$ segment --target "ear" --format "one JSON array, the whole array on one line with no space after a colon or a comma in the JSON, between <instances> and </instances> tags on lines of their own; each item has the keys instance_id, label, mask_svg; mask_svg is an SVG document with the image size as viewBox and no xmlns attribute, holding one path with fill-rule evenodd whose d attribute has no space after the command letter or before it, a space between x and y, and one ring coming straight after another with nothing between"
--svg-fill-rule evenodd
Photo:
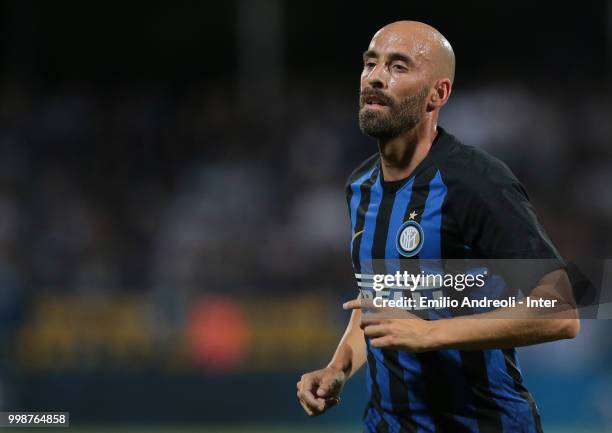
<instances>
[{"instance_id":1,"label":"ear","mask_svg":"<svg viewBox=\"0 0 612 433\"><path fill-rule=\"evenodd\" d=\"M432 93L430 94L430 98L428 102L427 111L432 111L440 108L445 105L449 98L452 90L452 84L449 78L444 78L436 81L432 89Z\"/></svg>"}]
</instances>

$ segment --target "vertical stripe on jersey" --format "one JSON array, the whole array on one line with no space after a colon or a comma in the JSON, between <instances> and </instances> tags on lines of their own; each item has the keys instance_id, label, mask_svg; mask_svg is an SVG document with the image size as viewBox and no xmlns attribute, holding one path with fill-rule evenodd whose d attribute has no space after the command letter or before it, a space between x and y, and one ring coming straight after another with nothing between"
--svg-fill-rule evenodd
<instances>
[{"instance_id":1,"label":"vertical stripe on jersey","mask_svg":"<svg viewBox=\"0 0 612 433\"><path fill-rule=\"evenodd\" d=\"M378 411L371 407L367 407L364 419L364 425L365 429L364 433L378 433L377 427L381 421L382 417Z\"/></svg>"},{"instance_id":2,"label":"vertical stripe on jersey","mask_svg":"<svg viewBox=\"0 0 612 433\"><path fill-rule=\"evenodd\" d=\"M420 222L429 192L429 184L436 170L430 169L417 175L411 187L411 194L406 201L406 205L400 217L399 225L394 222L393 245L389 245L389 252L394 248L398 258L399 256L395 243L399 226L409 220L411 212L416 212L415 221ZM414 418L426 431L436 431L435 413L431 410L435 408L435 403L432 399L433 395L429 386L425 387L426 380L409 380L412 384L408 391ZM432 376L432 366L427 364L427 359L417 354L405 352L399 352L399 363L404 368L406 381L412 377L417 376L421 377ZM419 274L418 256L411 258L400 257L400 271L406 271L411 274ZM425 245L429 240L426 233L424 241Z\"/></svg>"},{"instance_id":3,"label":"vertical stripe on jersey","mask_svg":"<svg viewBox=\"0 0 612 433\"><path fill-rule=\"evenodd\" d=\"M398 231L404 220L404 216L407 211L407 206L410 201L414 182L414 178L411 178L407 183L400 188L395 194L395 199L391 212L387 234L387 239L385 253L385 260L392 273L400 269L399 260L399 253L397 250L395 239Z\"/></svg>"},{"instance_id":4,"label":"vertical stripe on jersey","mask_svg":"<svg viewBox=\"0 0 612 433\"><path fill-rule=\"evenodd\" d=\"M389 414L392 410L390 399L389 380L389 371L383 363L378 363L377 360L379 354L375 349L370 346L369 339L366 339L368 350L368 366L370 369L371 383L374 401L373 404L374 408L380 410L381 417L376 429L377 432L383 432L396 433L390 429L391 425L396 424L395 420L391 419ZM372 253L374 245L374 239L377 228L377 223L383 196L380 171L378 169L376 180L372 186L370 192L370 198L364 220L363 232L360 245L359 254L360 272L366 274L373 274L373 257Z\"/></svg>"},{"instance_id":5,"label":"vertical stripe on jersey","mask_svg":"<svg viewBox=\"0 0 612 433\"><path fill-rule=\"evenodd\" d=\"M399 381L395 386L391 385L394 404L401 416L411 422L403 428L408 431L424 431L418 427L424 426L427 431L434 431L432 418L426 414L425 409L415 394L415 390L409 385L409 376L416 376L420 375L421 366L411 354L401 351L387 351L384 356L388 365L397 366L399 371L395 380ZM400 270L400 261L396 243L397 234L404 221L404 217L407 213L407 208L411 198L415 178L412 178L395 193L395 200L391 211L386 238L385 253L385 262L387 266L387 273L394 273Z\"/></svg>"},{"instance_id":6,"label":"vertical stripe on jersey","mask_svg":"<svg viewBox=\"0 0 612 433\"><path fill-rule=\"evenodd\" d=\"M350 192L349 207L351 224L352 230L350 247L351 249L351 258L353 256L354 235L363 229L363 219L362 215L365 215L365 210L369 203L369 188L374 180L372 176L375 170L372 168L360 177L350 185ZM360 208L363 213L359 213Z\"/></svg>"},{"instance_id":7,"label":"vertical stripe on jersey","mask_svg":"<svg viewBox=\"0 0 612 433\"><path fill-rule=\"evenodd\" d=\"M501 349L483 350L487 367L490 388L496 392L490 397L496 402L498 407L503 407L504 411L501 414L501 420L505 431L515 431L518 429L526 433L536 433L534 420L532 418L531 409L523 397L514 388L508 379L503 373L506 369L504 353Z\"/></svg>"},{"instance_id":8,"label":"vertical stripe on jersey","mask_svg":"<svg viewBox=\"0 0 612 433\"><path fill-rule=\"evenodd\" d=\"M361 232L364 228L366 215L370 205L371 189L377 178L378 172L375 166L351 184L350 188L352 193L349 202L352 227L351 252L352 261L355 273L361 273L361 264L359 260L359 253L361 248L362 236L355 237L355 234ZM367 387L371 400L378 402L380 401L380 391L375 382L377 374L375 361L368 350L367 357ZM372 416L376 419L376 425L382 418L382 414L378 413L379 409L371 408L366 412L366 421L372 422Z\"/></svg>"},{"instance_id":9,"label":"vertical stripe on jersey","mask_svg":"<svg viewBox=\"0 0 612 433\"><path fill-rule=\"evenodd\" d=\"M420 258L429 259L440 259L440 218L437 225L433 222L425 221L424 217L427 213L427 218L435 217L441 211L444 195L439 190L441 186L441 178L438 171L432 168L421 174L415 181L412 195L404 216L404 221L409 221L411 212L416 212L415 220L423 227L425 237L423 247L417 256L402 261L402 269L417 275L420 271ZM423 378L422 382L427 384L427 389L415 390L421 395L426 396L428 409L432 416L432 422L438 432L469 433L470 429L443 412L451 407L452 399L449 390L455 379L450 381L440 373L445 371L441 352L434 351L417 354L403 354L410 363L418 363Z\"/></svg>"},{"instance_id":10,"label":"vertical stripe on jersey","mask_svg":"<svg viewBox=\"0 0 612 433\"><path fill-rule=\"evenodd\" d=\"M442 211L448 190L442 178L440 171L436 171L428 186L428 192L420 218L420 222L427 239L418 255L419 263L419 269L429 273L442 273L442 220ZM429 360L435 365L439 365L438 372L440 376L435 382L439 387L436 392L444 392L446 408L450 408L449 404L457 402L463 405L470 401L470 386L462 370L453 368L461 364L459 350L447 349L432 353L429 358L437 358ZM436 420L444 432L448 429L456 432L465 431L475 431L477 427L476 423L467 416L459 416L443 417L438 416ZM422 260L427 260L424 264ZM427 374L436 374L432 372Z\"/></svg>"},{"instance_id":11,"label":"vertical stripe on jersey","mask_svg":"<svg viewBox=\"0 0 612 433\"><path fill-rule=\"evenodd\" d=\"M362 232L359 236L353 238L351 244L353 263L355 273L371 273L371 261L372 235L364 236L369 232L373 232L376 221L376 215L382 194L379 177L379 171L375 167L359 179L363 183L354 182L351 187L353 194L351 198L351 217L353 225L353 235ZM385 399L380 395L386 391L379 386L379 382L381 374L377 369L377 363L368 343L367 360L367 377L372 407L366 413L366 421L370 423L376 418L376 432L392 433L381 409L381 402ZM385 377L385 372L381 373Z\"/></svg>"},{"instance_id":12,"label":"vertical stripe on jersey","mask_svg":"<svg viewBox=\"0 0 612 433\"><path fill-rule=\"evenodd\" d=\"M372 251L378 213L382 198L382 188L380 176L380 170L377 170L378 174L374 183L370 191L370 201L365 216L363 229L363 233L360 237L361 241L359 252L359 261L362 273L369 274L373 273L372 260Z\"/></svg>"},{"instance_id":13,"label":"vertical stripe on jersey","mask_svg":"<svg viewBox=\"0 0 612 433\"><path fill-rule=\"evenodd\" d=\"M504 349L503 351L506 370L512 378L514 382L516 391L527 401L533 418L533 422L528 423L529 428L527 433L543 433L539 411L533 398L527 389L523 384L522 377L518 363L518 360L516 356L516 349Z\"/></svg>"},{"instance_id":14,"label":"vertical stripe on jersey","mask_svg":"<svg viewBox=\"0 0 612 433\"><path fill-rule=\"evenodd\" d=\"M447 189L442 179L440 172L438 170L430 183L427 196L421 217L420 224L426 234L427 232L427 238L419 254L419 258L441 260L441 235L442 209L443 203L447 193Z\"/></svg>"},{"instance_id":15,"label":"vertical stripe on jersey","mask_svg":"<svg viewBox=\"0 0 612 433\"><path fill-rule=\"evenodd\" d=\"M412 377L426 374L429 368L423 364L421 357L416 354L400 351L398 355L398 361L404 370L404 380L412 385L408 387L408 396L414 420L427 431L437 431L431 411L432 406L429 397L431 395L430 390L425 387L425 380L408 380ZM392 223L393 229L390 234L388 253L399 259L399 270L415 274L419 273L417 256L410 258L400 258L397 251L396 242L397 233L401 224L409 220L412 212L417 212L415 221L420 222L426 200L429 193L429 184L435 170L430 169L417 175L410 187L410 195L406 197L405 207L402 212L398 214L399 220ZM424 239L425 245L429 239ZM403 190L397 193L404 193Z\"/></svg>"},{"instance_id":16,"label":"vertical stripe on jersey","mask_svg":"<svg viewBox=\"0 0 612 433\"><path fill-rule=\"evenodd\" d=\"M474 415L478 425L478 431L483 432L500 433L504 432L500 408L492 396L487 370L487 365L484 351L474 351L455 350L446 352L453 357L459 356L461 368L461 378L465 378L466 383L457 384L457 377L452 383L456 386L465 386L465 390L458 391L459 394L469 394L464 397L473 403ZM445 197L440 205L440 229L446 225L452 224L452 217L448 214ZM452 252L446 250L447 244L444 240L442 232L437 244L440 249L436 257L445 258L455 257ZM443 180L440 176L438 181L444 184ZM451 309L451 314L456 312Z\"/></svg>"},{"instance_id":17,"label":"vertical stripe on jersey","mask_svg":"<svg viewBox=\"0 0 612 433\"><path fill-rule=\"evenodd\" d=\"M398 354L396 350L374 348L370 347L377 359L382 359L382 366L379 379L381 389L388 390L388 394L382 393L383 398L387 397L389 401L385 399L380 403L386 411L393 415L394 427L400 433L417 433L417 427L410 415L410 409L403 371L399 363ZM398 215L404 215L405 207L411 193L410 187L413 181L409 180L409 185L405 185L396 193L392 191L384 191L378 213L372 248L372 255L374 260L373 273L382 274L392 273L399 269L399 265L394 269L387 264L390 237L389 233L393 230L393 226L399 223Z\"/></svg>"}]
</instances>

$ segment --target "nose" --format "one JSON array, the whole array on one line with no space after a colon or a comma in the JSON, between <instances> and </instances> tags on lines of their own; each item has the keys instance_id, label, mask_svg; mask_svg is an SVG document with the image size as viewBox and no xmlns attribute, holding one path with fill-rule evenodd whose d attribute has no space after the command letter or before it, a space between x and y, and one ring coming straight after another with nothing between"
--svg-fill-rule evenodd
<instances>
[{"instance_id":1,"label":"nose","mask_svg":"<svg viewBox=\"0 0 612 433\"><path fill-rule=\"evenodd\" d=\"M385 73L386 69L382 63L379 63L371 70L367 76L367 83L373 88L385 88L387 83L387 78Z\"/></svg>"}]
</instances>

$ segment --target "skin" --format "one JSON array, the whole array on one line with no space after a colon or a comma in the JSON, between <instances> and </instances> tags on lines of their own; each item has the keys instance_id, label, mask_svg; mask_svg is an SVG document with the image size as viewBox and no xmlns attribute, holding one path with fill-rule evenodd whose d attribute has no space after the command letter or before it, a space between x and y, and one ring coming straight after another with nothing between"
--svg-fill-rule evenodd
<instances>
[{"instance_id":1,"label":"skin","mask_svg":"<svg viewBox=\"0 0 612 433\"><path fill-rule=\"evenodd\" d=\"M556 307L545 312L524 306L520 307L501 309L486 313L464 317L431 321L424 320L406 311L393 308L375 308L370 300L366 301L359 299L349 301L342 305L344 309L369 311L361 317L360 326L373 347L397 349L415 353L449 348L467 350L478 350L496 348L511 348L576 337L579 331L579 323L575 306L571 293L571 285L564 270L556 270L543 277L529 295L532 299L557 300Z\"/></svg>"},{"instance_id":2,"label":"skin","mask_svg":"<svg viewBox=\"0 0 612 433\"><path fill-rule=\"evenodd\" d=\"M364 67L361 75L360 92L362 96L375 92L380 93L397 104L401 101L414 96L422 91L426 92L419 114L420 120L416 126L394 137L385 137L378 140L384 179L390 181L398 180L408 177L419 163L426 157L437 134L437 123L440 109L447 103L451 93L455 67L455 57L450 43L434 28L422 23L411 21L399 21L385 26L374 35L364 55ZM382 116L390 107L367 104L361 107L360 116L366 111L379 111Z\"/></svg>"},{"instance_id":3,"label":"skin","mask_svg":"<svg viewBox=\"0 0 612 433\"><path fill-rule=\"evenodd\" d=\"M572 297L569 280L564 270L557 270L543 277L529 295L533 298L557 299L557 308L544 317L531 309L522 308L502 309L469 317L426 321L405 311L375 308L371 303L359 298L345 303L342 308L352 311L348 326L331 361L325 368L302 375L296 386L298 400L309 416L319 415L338 403L343 384L366 362L366 335L374 347L420 352L450 348L468 350L516 347L575 337L579 331L579 320ZM361 75L360 124L370 122L375 125L393 124L392 115L403 102L406 109L402 112L417 121L408 128L393 136L381 135L378 139L383 177L387 182L407 178L428 153L437 134L437 123L440 109L446 104L451 93L455 66L455 58L450 44L437 30L425 24L412 21L400 21L385 26L374 35L364 56L364 68Z\"/></svg>"}]
</instances>

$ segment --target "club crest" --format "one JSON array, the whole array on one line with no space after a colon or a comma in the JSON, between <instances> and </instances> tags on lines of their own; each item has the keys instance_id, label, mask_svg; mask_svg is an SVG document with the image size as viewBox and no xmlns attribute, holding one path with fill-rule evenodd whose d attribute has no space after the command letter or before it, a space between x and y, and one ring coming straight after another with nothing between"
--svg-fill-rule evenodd
<instances>
[{"instance_id":1,"label":"club crest","mask_svg":"<svg viewBox=\"0 0 612 433\"><path fill-rule=\"evenodd\" d=\"M423 246L424 238L424 233L420 224L416 221L411 219L402 224L397 233L396 246L399 253L405 257L411 257L417 254Z\"/></svg>"}]
</instances>

